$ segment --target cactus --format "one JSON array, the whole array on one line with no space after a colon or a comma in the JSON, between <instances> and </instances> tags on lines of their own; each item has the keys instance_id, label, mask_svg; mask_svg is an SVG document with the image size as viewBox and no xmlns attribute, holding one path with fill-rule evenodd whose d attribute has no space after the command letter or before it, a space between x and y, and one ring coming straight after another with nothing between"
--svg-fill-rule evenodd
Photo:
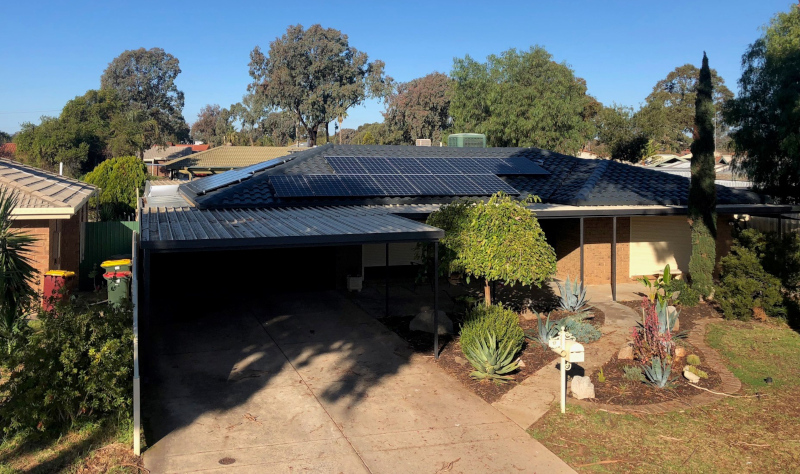
<instances>
[{"instance_id":1,"label":"cactus","mask_svg":"<svg viewBox=\"0 0 800 474\"><path fill-rule=\"evenodd\" d=\"M515 353L512 349L513 341L509 340L505 341L498 346L496 339L493 333L489 333L487 339L479 341L478 347L472 347L468 348L465 355L475 370L469 375L473 378L480 380L486 379L494 381L497 383L505 383L509 380L513 380L512 376L508 374L519 368L519 362L514 360Z\"/></svg>"},{"instance_id":2,"label":"cactus","mask_svg":"<svg viewBox=\"0 0 800 474\"><path fill-rule=\"evenodd\" d=\"M653 357L650 366L645 365L643 368L648 383L653 386L659 388L669 388L673 385L673 381L670 377L671 373L671 364L666 360L662 361L660 357Z\"/></svg>"},{"instance_id":3,"label":"cactus","mask_svg":"<svg viewBox=\"0 0 800 474\"><path fill-rule=\"evenodd\" d=\"M563 286L560 283L556 282L560 293L560 307L566 311L577 313L585 311L590 308L588 299L586 296L586 287L576 279L571 284L569 275Z\"/></svg>"},{"instance_id":4,"label":"cactus","mask_svg":"<svg viewBox=\"0 0 800 474\"><path fill-rule=\"evenodd\" d=\"M689 354L691 355L688 355L686 360L688 365L690 365L697 366L701 364L701 360L700 360L699 356L698 356L694 354Z\"/></svg>"},{"instance_id":5,"label":"cactus","mask_svg":"<svg viewBox=\"0 0 800 474\"><path fill-rule=\"evenodd\" d=\"M708 374L704 371L693 365L688 365L684 367L684 369L696 375L702 379L706 379L708 378Z\"/></svg>"},{"instance_id":6,"label":"cactus","mask_svg":"<svg viewBox=\"0 0 800 474\"><path fill-rule=\"evenodd\" d=\"M646 380L641 367L637 366L624 366L623 368L624 374L624 378L628 380L635 381L643 382Z\"/></svg>"}]
</instances>

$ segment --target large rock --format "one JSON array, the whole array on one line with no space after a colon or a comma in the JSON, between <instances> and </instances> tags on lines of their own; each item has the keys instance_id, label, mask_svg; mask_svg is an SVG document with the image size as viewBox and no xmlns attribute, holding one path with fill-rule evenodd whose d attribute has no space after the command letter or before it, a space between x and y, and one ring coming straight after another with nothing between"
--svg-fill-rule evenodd
<instances>
[{"instance_id":1,"label":"large rock","mask_svg":"<svg viewBox=\"0 0 800 474\"><path fill-rule=\"evenodd\" d=\"M621 348L617 356L618 360L633 360L634 358L633 347L632 343L628 342Z\"/></svg>"},{"instance_id":2,"label":"large rock","mask_svg":"<svg viewBox=\"0 0 800 474\"><path fill-rule=\"evenodd\" d=\"M677 346L675 349L675 357L679 359L682 358L686 356L686 350L685 348L681 346Z\"/></svg>"},{"instance_id":3,"label":"large rock","mask_svg":"<svg viewBox=\"0 0 800 474\"><path fill-rule=\"evenodd\" d=\"M422 331L434 334L433 310L429 309L423 309L410 323L410 330ZM444 311L440 310L438 312L438 334L440 335L453 334L453 324Z\"/></svg>"},{"instance_id":4,"label":"large rock","mask_svg":"<svg viewBox=\"0 0 800 474\"><path fill-rule=\"evenodd\" d=\"M694 383L699 383L700 379L700 377L692 372L688 370L688 367L684 367L683 375L689 382Z\"/></svg>"},{"instance_id":5,"label":"large rock","mask_svg":"<svg viewBox=\"0 0 800 474\"><path fill-rule=\"evenodd\" d=\"M595 398L595 388L589 377L581 376L576 376L572 378L571 387L572 396L577 399Z\"/></svg>"}]
</instances>

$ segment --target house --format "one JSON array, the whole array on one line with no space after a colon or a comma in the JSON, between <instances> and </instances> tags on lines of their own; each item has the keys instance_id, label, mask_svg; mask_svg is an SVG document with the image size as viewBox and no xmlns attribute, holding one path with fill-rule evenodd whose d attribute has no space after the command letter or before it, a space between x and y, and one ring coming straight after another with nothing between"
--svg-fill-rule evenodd
<instances>
[{"instance_id":1,"label":"house","mask_svg":"<svg viewBox=\"0 0 800 474\"><path fill-rule=\"evenodd\" d=\"M253 165L288 155L296 149L292 147L229 146L213 148L197 153L172 159L164 164L164 168L171 179L193 179Z\"/></svg>"},{"instance_id":2,"label":"house","mask_svg":"<svg viewBox=\"0 0 800 474\"><path fill-rule=\"evenodd\" d=\"M0 159L0 187L16 192L18 196L18 204L13 213L14 220L13 227L36 238L32 253L33 266L42 274L51 269L69 270L78 273L82 250L82 223L88 221L88 201L97 189L92 185L5 159ZM42 290L41 278L37 290Z\"/></svg>"},{"instance_id":3,"label":"house","mask_svg":"<svg viewBox=\"0 0 800 474\"><path fill-rule=\"evenodd\" d=\"M280 282L307 280L310 273L320 286L343 287L347 276L375 276L388 267L407 267L415 264L416 242L436 242L443 232L423 223L427 216L441 205L464 197L484 198L500 190L520 197L539 196L543 202L531 205L558 257L557 278L579 277L587 284L616 284L659 272L667 263L677 272L686 272L692 248L687 214L689 178L608 160L583 159L534 148L478 148L338 145L329 144L211 177L179 185L172 199L162 195L156 204L144 203L141 213L142 248L153 272L170 265L159 256L176 252L214 252L220 259L235 260L246 254L224 256L226 252L261 249L280 249L266 258L271 268L280 268ZM789 211L789 206L769 205L765 197L748 191L717 186L718 212L717 259L728 252L731 242L731 225L743 215L771 215Z\"/></svg>"},{"instance_id":4,"label":"house","mask_svg":"<svg viewBox=\"0 0 800 474\"><path fill-rule=\"evenodd\" d=\"M16 156L17 146L15 143L5 143L0 145L0 158L8 158L12 159Z\"/></svg>"}]
</instances>

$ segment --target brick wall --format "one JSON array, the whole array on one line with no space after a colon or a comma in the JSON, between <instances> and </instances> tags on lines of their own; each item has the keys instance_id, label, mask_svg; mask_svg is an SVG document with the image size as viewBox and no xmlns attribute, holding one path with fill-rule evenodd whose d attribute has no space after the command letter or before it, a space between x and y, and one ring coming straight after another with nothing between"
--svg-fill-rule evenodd
<instances>
[{"instance_id":1,"label":"brick wall","mask_svg":"<svg viewBox=\"0 0 800 474\"><path fill-rule=\"evenodd\" d=\"M32 265L41 273L38 282L37 291L42 291L42 282L41 275L49 269L49 260L51 243L50 242L50 221L46 220L19 220L14 222L12 227L25 233L37 239L32 247L32 251L29 256L32 261Z\"/></svg>"},{"instance_id":2,"label":"brick wall","mask_svg":"<svg viewBox=\"0 0 800 474\"><path fill-rule=\"evenodd\" d=\"M586 284L603 284L611 282L611 262L612 218L584 218L584 279ZM558 261L556 278L563 279L569 276L573 278L580 276L580 228L579 219L553 219L541 221L549 242L555 248ZM629 282L630 236L630 218L617 218L616 279L618 283Z\"/></svg>"}]
</instances>

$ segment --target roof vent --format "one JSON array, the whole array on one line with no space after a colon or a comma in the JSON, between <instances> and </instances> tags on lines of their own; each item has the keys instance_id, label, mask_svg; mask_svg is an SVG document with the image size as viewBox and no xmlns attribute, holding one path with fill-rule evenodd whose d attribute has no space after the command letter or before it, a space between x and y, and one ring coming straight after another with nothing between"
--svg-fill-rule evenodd
<instances>
[{"instance_id":1,"label":"roof vent","mask_svg":"<svg viewBox=\"0 0 800 474\"><path fill-rule=\"evenodd\" d=\"M428 147L432 146L431 143L431 139L417 139L416 142L416 146L423 146Z\"/></svg>"}]
</instances>

